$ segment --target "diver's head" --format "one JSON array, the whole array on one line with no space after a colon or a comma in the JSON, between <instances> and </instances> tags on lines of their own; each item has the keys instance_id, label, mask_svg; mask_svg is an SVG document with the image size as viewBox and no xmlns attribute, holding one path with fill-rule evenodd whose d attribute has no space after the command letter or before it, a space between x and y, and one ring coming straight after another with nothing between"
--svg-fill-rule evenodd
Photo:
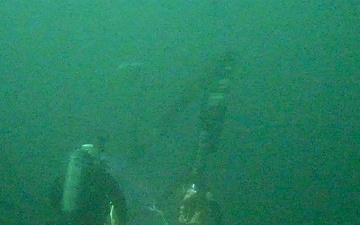
<instances>
[{"instance_id":1,"label":"diver's head","mask_svg":"<svg viewBox=\"0 0 360 225\"><path fill-rule=\"evenodd\" d=\"M96 133L96 145L98 149L101 154L105 153L106 145L108 142L110 138L110 136L108 132L104 130L100 130L99 128Z\"/></svg>"},{"instance_id":2,"label":"diver's head","mask_svg":"<svg viewBox=\"0 0 360 225\"><path fill-rule=\"evenodd\" d=\"M235 52L237 51L227 49L224 53L222 57L220 59L226 68L227 67L233 67L236 63L236 59L238 56L238 52Z\"/></svg>"}]
</instances>

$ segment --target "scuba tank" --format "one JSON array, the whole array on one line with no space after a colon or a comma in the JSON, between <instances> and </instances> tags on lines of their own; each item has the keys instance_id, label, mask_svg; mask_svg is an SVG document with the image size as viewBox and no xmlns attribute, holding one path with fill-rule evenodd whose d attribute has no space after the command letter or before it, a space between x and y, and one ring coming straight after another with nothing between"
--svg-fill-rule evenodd
<instances>
[{"instance_id":1,"label":"scuba tank","mask_svg":"<svg viewBox=\"0 0 360 225\"><path fill-rule=\"evenodd\" d=\"M54 202L58 201L59 210L59 214L56 225L97 225L101 224L112 225L126 225L127 213L126 200L124 194L117 181L109 172L109 166L105 160L100 157L105 148L106 136L99 138L97 148L90 144L85 144L70 154L68 165L63 184L59 183L61 191L59 198L55 197L56 198Z\"/></svg>"},{"instance_id":2,"label":"scuba tank","mask_svg":"<svg viewBox=\"0 0 360 225\"><path fill-rule=\"evenodd\" d=\"M83 202L84 195L88 190L84 190L87 177L94 165L95 165L100 161L99 152L92 144L84 144L81 148L77 150L70 155L70 160L67 169L64 186L62 200L61 208L65 215L71 215L81 210Z\"/></svg>"}]
</instances>

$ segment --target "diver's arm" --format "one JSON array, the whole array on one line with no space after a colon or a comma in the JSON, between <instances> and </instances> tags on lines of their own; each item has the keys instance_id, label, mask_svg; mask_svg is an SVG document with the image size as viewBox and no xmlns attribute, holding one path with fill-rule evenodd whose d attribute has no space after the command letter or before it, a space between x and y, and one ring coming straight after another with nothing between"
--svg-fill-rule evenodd
<instances>
[{"instance_id":1,"label":"diver's arm","mask_svg":"<svg viewBox=\"0 0 360 225\"><path fill-rule=\"evenodd\" d=\"M59 211L60 213L61 207L61 202L63 190L64 182L64 177L57 177L53 182L50 187L50 189L47 196L51 207L54 211Z\"/></svg>"},{"instance_id":2,"label":"diver's arm","mask_svg":"<svg viewBox=\"0 0 360 225\"><path fill-rule=\"evenodd\" d=\"M115 225L123 225L127 224L128 216L128 211L125 197L124 192L115 179L109 174L108 173L107 182L106 180L107 186L107 195L110 201L110 212L109 212L111 217L116 221Z\"/></svg>"}]
</instances>

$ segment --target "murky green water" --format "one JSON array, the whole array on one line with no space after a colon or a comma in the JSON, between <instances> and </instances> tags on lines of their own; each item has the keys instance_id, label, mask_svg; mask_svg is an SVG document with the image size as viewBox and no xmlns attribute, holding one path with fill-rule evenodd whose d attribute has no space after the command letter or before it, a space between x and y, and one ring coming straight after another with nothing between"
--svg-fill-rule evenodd
<instances>
[{"instance_id":1,"label":"murky green water","mask_svg":"<svg viewBox=\"0 0 360 225\"><path fill-rule=\"evenodd\" d=\"M161 220L145 208L156 201L171 221L179 207L170 200L162 198L163 194L192 164L199 131L199 117L201 98L207 75L211 73L215 60L227 50L236 52L236 74L233 79L219 152L210 157L208 174L211 188L221 207L226 224L359 224L360 196L360 138L360 75L360 3L354 0L284 1L278 0L262 1L148 0L90 1L7 0L0 2L0 179L0 224L44 224L54 216L47 196L54 178L65 172L68 154L82 144L95 141L99 133L105 132L109 136L108 153L116 177L123 179L132 212L129 224L161 224Z\"/></svg>"}]
</instances>

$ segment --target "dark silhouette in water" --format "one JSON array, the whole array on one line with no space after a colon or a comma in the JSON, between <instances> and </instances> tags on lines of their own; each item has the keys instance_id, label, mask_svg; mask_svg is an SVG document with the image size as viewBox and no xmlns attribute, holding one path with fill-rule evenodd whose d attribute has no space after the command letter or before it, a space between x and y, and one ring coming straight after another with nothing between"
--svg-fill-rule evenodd
<instances>
[{"instance_id":1,"label":"dark silhouette in water","mask_svg":"<svg viewBox=\"0 0 360 225\"><path fill-rule=\"evenodd\" d=\"M234 75L235 59L235 54L232 52L228 52L216 62L213 71L206 77L202 92L204 93L201 105L199 142L193 154L195 159L192 167L186 173L182 174L175 179L167 189L164 195L164 199L174 198L177 189L182 186L186 188L186 186L192 185L185 193L180 210L180 215L179 220L180 224L187 224L196 220L198 224L219 225L223 223L220 207L209 192L209 171L211 175L212 168L208 167L208 161L209 155L218 152L219 146L218 146L222 131L226 112L230 83ZM194 95L187 95L180 102L179 106L185 107L192 99Z\"/></svg>"},{"instance_id":2,"label":"dark silhouette in water","mask_svg":"<svg viewBox=\"0 0 360 225\"><path fill-rule=\"evenodd\" d=\"M68 170L67 178L59 178L53 188L51 198L52 206L58 215L60 215L54 223L59 225L76 224L93 224L95 225L102 224L106 221L111 209L111 205L115 205L114 209L116 213L118 224L123 225L127 223L127 209L125 197L123 191L114 177L108 172L108 163L102 160L100 162L86 151L79 149L72 154L68 165L75 168ZM104 151L106 141L106 137L100 137L98 141L100 145L100 151ZM74 170L80 170L72 176ZM69 186L69 181L72 186Z\"/></svg>"},{"instance_id":3,"label":"dark silhouette in water","mask_svg":"<svg viewBox=\"0 0 360 225\"><path fill-rule=\"evenodd\" d=\"M230 50L225 52L224 56L218 58L215 62L208 62L207 68L203 69L206 71L202 74L198 75L194 77L195 79L190 81L186 84L184 89L177 95L179 96L168 108L168 109L161 117L160 126L161 124L161 132L166 132L167 129L173 127L175 121L179 114L185 111L188 105L201 98L202 95L208 93L209 89L213 88L214 81L220 79L221 76L225 76L226 71L223 68L225 64L230 67L234 70L238 59L238 52ZM226 76L233 76L233 74L226 74Z\"/></svg>"}]
</instances>

